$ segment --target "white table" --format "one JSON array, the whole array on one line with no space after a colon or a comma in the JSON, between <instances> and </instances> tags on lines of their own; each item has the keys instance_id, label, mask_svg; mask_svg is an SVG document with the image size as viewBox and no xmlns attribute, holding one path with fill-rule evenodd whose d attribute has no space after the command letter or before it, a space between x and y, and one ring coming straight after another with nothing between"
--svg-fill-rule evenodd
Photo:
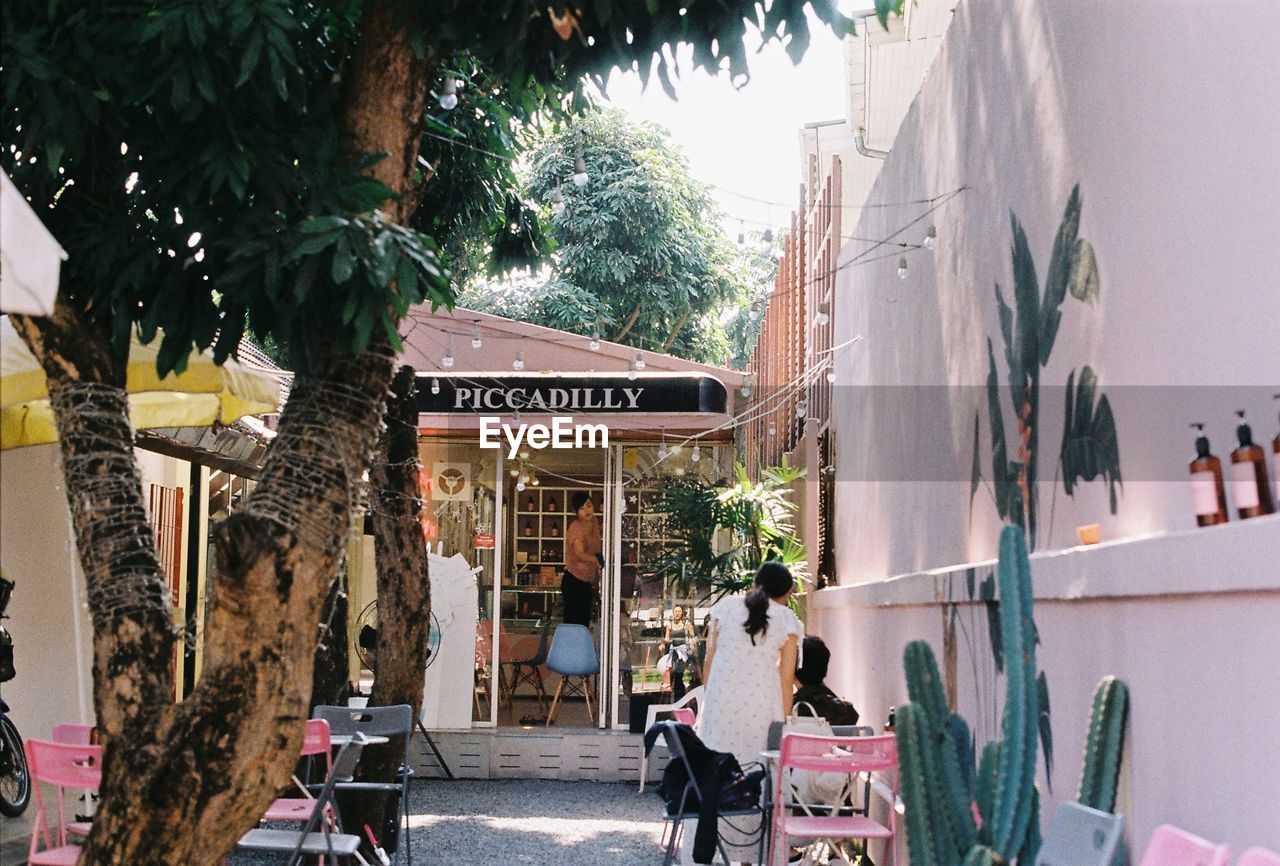
<instances>
[{"instance_id":1,"label":"white table","mask_svg":"<svg viewBox=\"0 0 1280 866\"><path fill-rule=\"evenodd\" d=\"M335 747L339 747L347 745L351 743L353 739L353 735L339 734L335 734L330 737L331 744ZM366 741L365 745L374 745L389 743L389 737L378 735L364 735Z\"/></svg>"}]
</instances>

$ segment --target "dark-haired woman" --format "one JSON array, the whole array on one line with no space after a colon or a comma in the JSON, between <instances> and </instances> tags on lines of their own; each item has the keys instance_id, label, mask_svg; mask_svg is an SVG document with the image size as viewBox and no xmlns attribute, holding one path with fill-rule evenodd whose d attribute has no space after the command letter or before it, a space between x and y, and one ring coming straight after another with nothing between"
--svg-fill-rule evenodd
<instances>
[{"instance_id":1,"label":"dark-haired woman","mask_svg":"<svg viewBox=\"0 0 1280 866\"><path fill-rule=\"evenodd\" d=\"M600 524L595 518L594 504L588 491L577 491L570 502L575 516L565 531L565 569L562 580L563 621L567 624L579 624L589 627L595 596L595 587L601 576L602 534Z\"/></svg>"},{"instance_id":2,"label":"dark-haired woman","mask_svg":"<svg viewBox=\"0 0 1280 866\"><path fill-rule=\"evenodd\" d=\"M740 764L760 761L760 752L766 748L770 723L783 720L791 711L799 639L804 627L786 604L795 586L789 569L777 562L766 562L758 569L751 592L723 599L710 609L711 624L704 667L705 697L699 712L697 730L704 743L714 750L733 753ZM723 821L721 827L731 861L753 862L756 849L748 834L735 834ZM685 862L692 862L687 849Z\"/></svg>"}]
</instances>

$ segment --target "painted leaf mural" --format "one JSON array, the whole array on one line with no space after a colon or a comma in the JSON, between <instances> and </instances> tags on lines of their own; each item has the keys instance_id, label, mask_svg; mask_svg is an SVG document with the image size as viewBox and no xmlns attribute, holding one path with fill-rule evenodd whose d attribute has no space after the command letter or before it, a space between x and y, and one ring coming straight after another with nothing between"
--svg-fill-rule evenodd
<instances>
[{"instance_id":1,"label":"painted leaf mural","mask_svg":"<svg viewBox=\"0 0 1280 866\"><path fill-rule=\"evenodd\" d=\"M1023 527L1033 550L1038 539L1038 500L1041 370L1048 364L1062 323L1063 306L1068 296L1093 306L1100 296L1100 279L1093 246L1079 234L1083 198L1078 183L1071 191L1054 242L1042 292L1026 232L1015 214L1011 214L1011 258L1013 279L1012 304L998 283L994 288L1016 441L1011 444L1007 438L994 343L988 338L987 412L991 438L992 495L1000 518ZM1063 471L1065 492L1072 496L1079 483L1102 477L1108 484L1112 514L1116 512L1120 475L1118 450L1113 413L1105 396L1098 397L1097 375L1086 365L1077 388L1074 371L1068 379L1066 429L1058 458ZM971 471L970 508L980 480L980 411L975 419L974 458Z\"/></svg>"},{"instance_id":2,"label":"painted leaf mural","mask_svg":"<svg viewBox=\"0 0 1280 866\"><path fill-rule=\"evenodd\" d=\"M1108 399L1105 395L1098 397L1098 377L1089 365L1081 369L1079 381L1075 383L1075 370L1068 376L1063 439L1060 458L1065 492L1072 497L1078 484L1102 477L1108 486L1110 510L1112 514L1116 513L1118 502L1117 489L1121 484L1119 449L1115 423Z\"/></svg>"}]
</instances>

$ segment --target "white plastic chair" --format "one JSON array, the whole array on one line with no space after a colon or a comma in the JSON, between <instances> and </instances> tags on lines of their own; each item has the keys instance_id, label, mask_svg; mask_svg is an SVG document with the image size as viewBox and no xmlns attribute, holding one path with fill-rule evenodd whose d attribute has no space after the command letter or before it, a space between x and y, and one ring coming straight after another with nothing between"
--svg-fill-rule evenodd
<instances>
[{"instance_id":1,"label":"white plastic chair","mask_svg":"<svg viewBox=\"0 0 1280 866\"><path fill-rule=\"evenodd\" d=\"M647 709L646 720L644 728L646 732L657 722L658 713L674 713L674 711L686 709L695 704L699 709L706 689L703 685L688 691L682 699L673 703L650 705ZM639 790L642 794L645 789L648 773L649 757L647 753L641 758ZM663 740L659 740L659 744L665 744Z\"/></svg>"},{"instance_id":2,"label":"white plastic chair","mask_svg":"<svg viewBox=\"0 0 1280 866\"><path fill-rule=\"evenodd\" d=\"M1112 866L1121 850L1124 822L1123 815L1108 813L1071 801L1060 803L1052 817L1034 866Z\"/></svg>"}]
</instances>

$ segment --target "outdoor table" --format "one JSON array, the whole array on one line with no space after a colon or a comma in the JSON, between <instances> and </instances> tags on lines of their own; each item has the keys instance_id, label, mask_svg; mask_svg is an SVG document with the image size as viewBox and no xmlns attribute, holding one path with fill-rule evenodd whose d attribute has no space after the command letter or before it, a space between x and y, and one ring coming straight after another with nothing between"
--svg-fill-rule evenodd
<instances>
[{"instance_id":1,"label":"outdoor table","mask_svg":"<svg viewBox=\"0 0 1280 866\"><path fill-rule=\"evenodd\" d=\"M352 742L353 736L344 734L336 734L330 736L330 741L333 747L339 747L347 745ZM365 735L366 745L374 745L385 744L389 742L389 737L380 735Z\"/></svg>"}]
</instances>

